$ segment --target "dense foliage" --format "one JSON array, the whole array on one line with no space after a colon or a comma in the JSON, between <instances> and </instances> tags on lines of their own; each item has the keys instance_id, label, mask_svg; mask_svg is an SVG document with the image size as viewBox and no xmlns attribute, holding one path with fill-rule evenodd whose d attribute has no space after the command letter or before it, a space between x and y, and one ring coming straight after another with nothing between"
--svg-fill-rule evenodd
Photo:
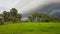
<instances>
[{"instance_id":1,"label":"dense foliage","mask_svg":"<svg viewBox=\"0 0 60 34\"><path fill-rule=\"evenodd\" d=\"M14 23L21 22L22 14L19 14L17 10L18 9L13 8L9 10L11 11L10 12L4 11L3 10L3 14L0 14L0 24L4 24L6 22L10 22ZM25 21L28 22L26 21L30 22L60 22L60 18L59 18L55 16L49 15L46 13L34 13L30 16L28 16L28 20Z\"/></svg>"},{"instance_id":2,"label":"dense foliage","mask_svg":"<svg viewBox=\"0 0 60 34\"><path fill-rule=\"evenodd\" d=\"M13 8L9 11L11 12L3 11L3 14L0 14L0 23L1 25L3 21L6 22L13 22L13 23L21 21L21 19L22 15L20 13L19 15L17 9Z\"/></svg>"},{"instance_id":3,"label":"dense foliage","mask_svg":"<svg viewBox=\"0 0 60 34\"><path fill-rule=\"evenodd\" d=\"M56 17L58 16L49 15L46 13L34 13L34 14L28 17L29 21L33 22L37 22L35 21L40 22L60 22L60 18Z\"/></svg>"}]
</instances>

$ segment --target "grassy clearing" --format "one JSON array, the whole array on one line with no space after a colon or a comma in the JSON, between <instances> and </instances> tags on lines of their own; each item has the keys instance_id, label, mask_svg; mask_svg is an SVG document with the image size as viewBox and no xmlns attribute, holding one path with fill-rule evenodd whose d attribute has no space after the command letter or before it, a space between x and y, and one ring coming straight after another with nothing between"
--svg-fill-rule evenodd
<instances>
[{"instance_id":1,"label":"grassy clearing","mask_svg":"<svg viewBox=\"0 0 60 34\"><path fill-rule=\"evenodd\" d=\"M38 23L36 22L32 23L28 22L30 23L24 22L26 23L18 23L12 24L0 25L0 34L60 34L60 23Z\"/></svg>"}]
</instances>

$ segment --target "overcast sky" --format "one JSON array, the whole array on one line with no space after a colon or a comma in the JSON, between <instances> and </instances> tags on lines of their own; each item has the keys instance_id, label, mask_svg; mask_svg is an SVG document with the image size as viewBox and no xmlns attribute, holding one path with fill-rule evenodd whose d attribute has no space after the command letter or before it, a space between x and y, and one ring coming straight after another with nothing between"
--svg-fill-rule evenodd
<instances>
[{"instance_id":1,"label":"overcast sky","mask_svg":"<svg viewBox=\"0 0 60 34\"><path fill-rule=\"evenodd\" d=\"M36 8L36 7L40 6L54 2L59 2L60 0L0 0L0 12L1 14L4 10L8 10L12 8L16 8L17 9L19 13L24 13L22 14L27 13L29 12L26 10L31 10Z\"/></svg>"}]
</instances>

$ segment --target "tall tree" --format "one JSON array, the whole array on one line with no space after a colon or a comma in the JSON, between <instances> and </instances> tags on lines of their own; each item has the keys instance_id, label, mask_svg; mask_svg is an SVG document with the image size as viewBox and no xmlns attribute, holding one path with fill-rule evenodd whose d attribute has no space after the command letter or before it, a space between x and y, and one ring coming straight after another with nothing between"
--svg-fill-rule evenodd
<instances>
[{"instance_id":1,"label":"tall tree","mask_svg":"<svg viewBox=\"0 0 60 34\"><path fill-rule=\"evenodd\" d=\"M10 10L10 12L12 16L16 16L17 14L17 9L13 8Z\"/></svg>"},{"instance_id":2,"label":"tall tree","mask_svg":"<svg viewBox=\"0 0 60 34\"><path fill-rule=\"evenodd\" d=\"M10 17L10 13L5 11L3 13L4 21L9 21Z\"/></svg>"},{"instance_id":3,"label":"tall tree","mask_svg":"<svg viewBox=\"0 0 60 34\"><path fill-rule=\"evenodd\" d=\"M16 22L21 21L22 15L20 13L19 15L17 9L13 8L10 10L11 18L11 19L14 23L14 20Z\"/></svg>"}]
</instances>

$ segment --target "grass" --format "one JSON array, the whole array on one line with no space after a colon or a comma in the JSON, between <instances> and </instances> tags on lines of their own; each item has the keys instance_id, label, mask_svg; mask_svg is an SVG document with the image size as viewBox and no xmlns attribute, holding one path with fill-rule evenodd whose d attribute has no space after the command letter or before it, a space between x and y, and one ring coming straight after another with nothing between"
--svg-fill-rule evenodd
<instances>
[{"instance_id":1,"label":"grass","mask_svg":"<svg viewBox=\"0 0 60 34\"><path fill-rule=\"evenodd\" d=\"M29 23L25 22L24 23L20 23L10 24L0 25L0 34L60 34L60 23L46 23L42 22L44 23L34 22L35 23L31 22L33 23L27 22Z\"/></svg>"}]
</instances>

